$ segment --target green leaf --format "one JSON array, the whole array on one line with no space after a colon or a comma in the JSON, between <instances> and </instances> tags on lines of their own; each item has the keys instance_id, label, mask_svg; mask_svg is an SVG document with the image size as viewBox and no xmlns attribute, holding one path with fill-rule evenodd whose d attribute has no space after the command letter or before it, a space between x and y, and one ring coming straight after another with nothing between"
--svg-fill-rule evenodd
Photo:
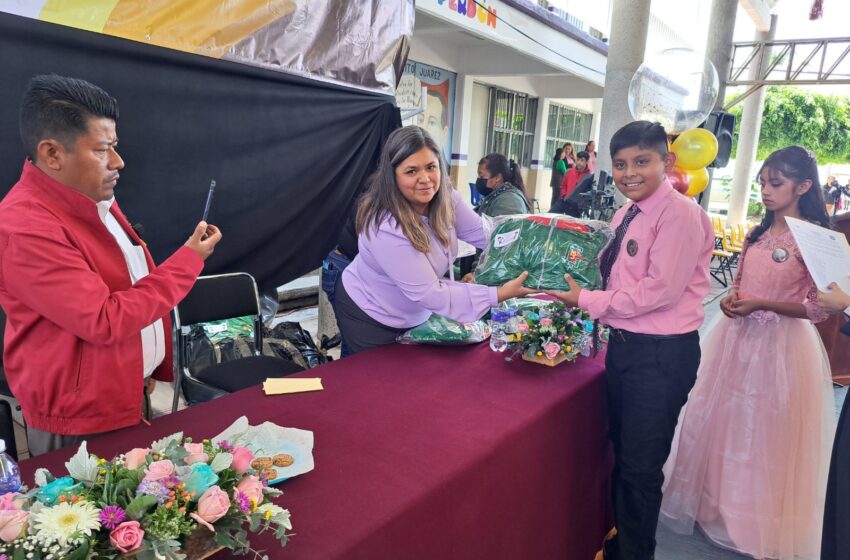
<instances>
[{"instance_id":1,"label":"green leaf","mask_svg":"<svg viewBox=\"0 0 850 560\"><path fill-rule=\"evenodd\" d=\"M82 545L72 552L64 557L64 560L85 560L88 555L90 546L89 541L85 541Z\"/></svg>"},{"instance_id":2,"label":"green leaf","mask_svg":"<svg viewBox=\"0 0 850 560\"><path fill-rule=\"evenodd\" d=\"M211 462L210 465L212 469L215 473L219 473L224 470L230 467L232 463L233 459L233 454L226 452L221 452L216 455Z\"/></svg>"},{"instance_id":3,"label":"green leaf","mask_svg":"<svg viewBox=\"0 0 850 560\"><path fill-rule=\"evenodd\" d=\"M183 438L183 432L181 431L156 441L151 444L152 453L163 453L169 446L173 442L179 443Z\"/></svg>"},{"instance_id":4,"label":"green leaf","mask_svg":"<svg viewBox=\"0 0 850 560\"><path fill-rule=\"evenodd\" d=\"M157 498L154 496L145 494L141 494L133 499L128 505L126 509L126 514L129 519L134 520L138 520L142 518L148 510L154 506L157 502Z\"/></svg>"}]
</instances>

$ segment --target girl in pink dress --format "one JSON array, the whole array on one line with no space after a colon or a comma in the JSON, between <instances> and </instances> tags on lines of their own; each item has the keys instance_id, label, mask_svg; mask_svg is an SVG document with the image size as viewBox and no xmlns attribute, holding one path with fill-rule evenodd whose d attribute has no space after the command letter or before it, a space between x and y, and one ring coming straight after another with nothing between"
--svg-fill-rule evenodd
<instances>
[{"instance_id":1,"label":"girl in pink dress","mask_svg":"<svg viewBox=\"0 0 850 560\"><path fill-rule=\"evenodd\" d=\"M660 519L676 532L690 534L695 523L716 544L759 558L796 560L819 558L824 499L834 428L834 403L828 359L814 324L828 317L817 301L817 291L786 222L787 215L828 226L814 155L803 147L793 146L776 151L767 158L758 175L766 216L747 236L733 288L720 304L724 315L706 336L696 383L680 418L677 436L665 468L666 482Z\"/></svg>"}]
</instances>

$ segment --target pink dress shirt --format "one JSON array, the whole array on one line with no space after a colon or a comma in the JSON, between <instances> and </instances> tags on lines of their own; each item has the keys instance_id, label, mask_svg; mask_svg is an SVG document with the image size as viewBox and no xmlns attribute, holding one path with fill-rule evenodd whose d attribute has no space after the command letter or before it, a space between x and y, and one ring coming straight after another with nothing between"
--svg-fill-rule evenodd
<instances>
[{"instance_id":1,"label":"pink dress shirt","mask_svg":"<svg viewBox=\"0 0 850 560\"><path fill-rule=\"evenodd\" d=\"M698 204L673 189L666 179L656 192L642 201L625 205L617 211L611 225L615 230L632 204L637 204L640 211L633 219L621 245L619 254L613 266L607 291L582 290L579 297L579 306L589 312L592 317L611 327L644 334L663 335L681 334L697 330L704 320L703 300L710 290L709 264L714 246L714 234L710 219ZM636 248L634 255L629 254L628 247L631 240Z\"/></svg>"}]
</instances>

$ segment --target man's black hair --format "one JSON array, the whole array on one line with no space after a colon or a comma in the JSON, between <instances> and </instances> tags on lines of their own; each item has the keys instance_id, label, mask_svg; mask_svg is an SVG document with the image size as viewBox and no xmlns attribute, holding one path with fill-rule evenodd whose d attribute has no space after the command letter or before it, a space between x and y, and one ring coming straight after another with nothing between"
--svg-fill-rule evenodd
<instances>
[{"instance_id":1,"label":"man's black hair","mask_svg":"<svg viewBox=\"0 0 850 560\"><path fill-rule=\"evenodd\" d=\"M576 159L580 159L589 160L589 156L588 152L584 151L581 151L574 155L576 155Z\"/></svg>"},{"instance_id":2,"label":"man's black hair","mask_svg":"<svg viewBox=\"0 0 850 560\"><path fill-rule=\"evenodd\" d=\"M661 124L647 121L635 121L620 128L612 137L610 143L610 154L612 158L621 150L632 147L638 147L642 149L649 149L657 152L663 158L668 154L667 133Z\"/></svg>"},{"instance_id":3,"label":"man's black hair","mask_svg":"<svg viewBox=\"0 0 850 560\"><path fill-rule=\"evenodd\" d=\"M39 142L47 138L52 138L58 141L68 150L72 150L79 136L88 132L87 122L91 117L118 120L118 102L102 89L84 80L51 74L35 76L31 79L24 94L19 116L19 128L24 150L27 155L34 163Z\"/></svg>"}]
</instances>

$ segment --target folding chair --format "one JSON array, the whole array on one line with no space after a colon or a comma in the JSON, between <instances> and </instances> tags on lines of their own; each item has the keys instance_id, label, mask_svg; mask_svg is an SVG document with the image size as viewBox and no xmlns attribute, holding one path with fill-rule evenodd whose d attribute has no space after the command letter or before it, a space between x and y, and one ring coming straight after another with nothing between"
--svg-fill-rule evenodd
<instances>
[{"instance_id":1,"label":"folding chair","mask_svg":"<svg viewBox=\"0 0 850 560\"><path fill-rule=\"evenodd\" d=\"M710 265L710 274L721 284L725 287L728 287L728 281L734 278L731 263L733 257L732 253L719 249L715 249L712 254L711 262L717 261L717 266L711 267ZM727 279L727 271L729 274L729 279ZM722 274L722 280L718 275Z\"/></svg>"},{"instance_id":2,"label":"folding chair","mask_svg":"<svg viewBox=\"0 0 850 560\"><path fill-rule=\"evenodd\" d=\"M176 411L181 390L189 405L203 402L261 383L270 377L281 377L304 370L301 366L278 357L262 356L262 325L258 292L254 278L246 272L199 277L189 294L178 304L174 312L174 325L176 333L178 362L175 377L175 388L172 412ZM188 338L192 325L246 316L252 317L254 321L254 356L212 365L202 370L194 372L190 369L188 359Z\"/></svg>"},{"instance_id":3,"label":"folding chair","mask_svg":"<svg viewBox=\"0 0 850 560\"><path fill-rule=\"evenodd\" d=\"M476 187L476 183L472 182L468 184L469 186L471 194L471 204L476 207L480 202L481 196Z\"/></svg>"}]
</instances>

